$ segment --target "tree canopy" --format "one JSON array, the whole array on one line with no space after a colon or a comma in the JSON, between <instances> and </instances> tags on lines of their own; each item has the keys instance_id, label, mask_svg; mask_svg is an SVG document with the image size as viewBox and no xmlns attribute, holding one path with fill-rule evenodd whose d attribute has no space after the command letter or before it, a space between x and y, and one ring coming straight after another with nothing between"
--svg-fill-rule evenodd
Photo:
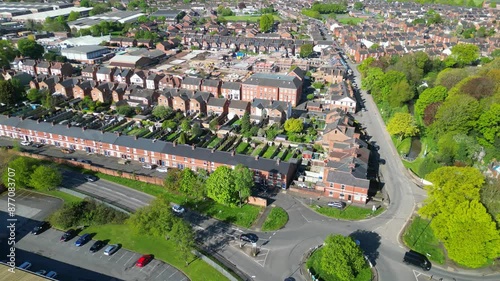
<instances>
[{"instance_id":1,"label":"tree canopy","mask_svg":"<svg viewBox=\"0 0 500 281\"><path fill-rule=\"evenodd\" d=\"M59 170L56 168L44 165L39 165L33 172L30 179L30 186L37 190L42 191L46 191L56 189L62 182L62 176Z\"/></svg>"},{"instance_id":2,"label":"tree canopy","mask_svg":"<svg viewBox=\"0 0 500 281\"><path fill-rule=\"evenodd\" d=\"M357 276L366 265L366 261L364 259L362 251L352 238L343 236L338 234L336 235L330 235L327 237L321 250L322 255L321 260L321 268L327 273L338 278L338 280L345 281L355 280Z\"/></svg>"},{"instance_id":3,"label":"tree canopy","mask_svg":"<svg viewBox=\"0 0 500 281\"><path fill-rule=\"evenodd\" d=\"M305 58L309 57L313 52L313 45L308 43L303 45L300 48L300 57Z\"/></svg>"},{"instance_id":4,"label":"tree canopy","mask_svg":"<svg viewBox=\"0 0 500 281\"><path fill-rule=\"evenodd\" d=\"M460 65L469 65L478 60L480 55L478 46L471 44L465 44L461 43L452 47L452 52L451 57Z\"/></svg>"},{"instance_id":5,"label":"tree canopy","mask_svg":"<svg viewBox=\"0 0 500 281\"><path fill-rule=\"evenodd\" d=\"M0 67L7 67L11 64L9 63L14 60L17 54L17 52L10 42L6 40L0 40L0 48L3 52L0 52Z\"/></svg>"},{"instance_id":6,"label":"tree canopy","mask_svg":"<svg viewBox=\"0 0 500 281\"><path fill-rule=\"evenodd\" d=\"M43 46L37 43L36 41L28 39L20 39L17 44L19 52L25 57L28 57L34 59L41 59L43 56L44 51L45 51Z\"/></svg>"},{"instance_id":7,"label":"tree canopy","mask_svg":"<svg viewBox=\"0 0 500 281\"><path fill-rule=\"evenodd\" d=\"M399 136L400 140L407 137L412 137L418 134L419 130L414 121L412 116L408 113L402 113L398 112L400 113L395 113L393 117L389 121L387 125L387 130L389 134Z\"/></svg>"},{"instance_id":8,"label":"tree canopy","mask_svg":"<svg viewBox=\"0 0 500 281\"><path fill-rule=\"evenodd\" d=\"M428 88L423 91L420 95L418 99L415 104L415 114L421 117L423 117L425 108L429 105L436 102L441 102L445 100L447 96L447 91L446 87L442 86L437 86L433 88Z\"/></svg>"},{"instance_id":9,"label":"tree canopy","mask_svg":"<svg viewBox=\"0 0 500 281\"><path fill-rule=\"evenodd\" d=\"M303 131L304 125L302 120L297 118L289 118L289 119L285 121L284 127L287 132L294 133L299 133Z\"/></svg>"},{"instance_id":10,"label":"tree canopy","mask_svg":"<svg viewBox=\"0 0 500 281\"><path fill-rule=\"evenodd\" d=\"M207 196L217 202L226 205L236 206L242 202L245 202L250 194L251 187L253 186L253 173L246 167L239 164L233 170L225 166L220 166L210 175L206 181L206 188Z\"/></svg>"},{"instance_id":11,"label":"tree canopy","mask_svg":"<svg viewBox=\"0 0 500 281\"><path fill-rule=\"evenodd\" d=\"M265 33L266 32L270 31L273 27L274 23L274 16L271 14L265 14L260 17L259 24L260 31Z\"/></svg>"},{"instance_id":12,"label":"tree canopy","mask_svg":"<svg viewBox=\"0 0 500 281\"><path fill-rule=\"evenodd\" d=\"M16 89L15 85L13 84L12 80L1 80L0 83L0 103L3 103L10 106L14 105L19 102L23 99L23 92L25 91L19 91L19 89Z\"/></svg>"}]
</instances>

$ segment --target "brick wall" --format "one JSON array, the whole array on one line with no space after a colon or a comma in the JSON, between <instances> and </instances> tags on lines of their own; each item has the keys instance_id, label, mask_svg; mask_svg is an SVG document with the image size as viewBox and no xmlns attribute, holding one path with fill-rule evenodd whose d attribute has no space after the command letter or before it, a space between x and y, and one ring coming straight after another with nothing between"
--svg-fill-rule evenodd
<instances>
[{"instance_id":1,"label":"brick wall","mask_svg":"<svg viewBox=\"0 0 500 281\"><path fill-rule=\"evenodd\" d=\"M248 204L257 206L266 207L267 205L267 199L258 197L250 196L247 200L247 202Z\"/></svg>"}]
</instances>

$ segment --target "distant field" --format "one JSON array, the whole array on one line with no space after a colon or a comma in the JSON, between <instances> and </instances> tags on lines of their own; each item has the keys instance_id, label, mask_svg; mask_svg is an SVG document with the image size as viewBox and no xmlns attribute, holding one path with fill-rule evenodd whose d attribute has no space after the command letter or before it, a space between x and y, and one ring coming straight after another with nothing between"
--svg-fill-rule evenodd
<instances>
[{"instance_id":1,"label":"distant field","mask_svg":"<svg viewBox=\"0 0 500 281\"><path fill-rule=\"evenodd\" d=\"M228 16L224 17L228 22L235 21L245 21L254 22L258 22L260 18L260 16L254 16L248 15L250 16ZM278 21L282 19L279 16L275 15L274 16L275 21Z\"/></svg>"},{"instance_id":2,"label":"distant field","mask_svg":"<svg viewBox=\"0 0 500 281\"><path fill-rule=\"evenodd\" d=\"M362 18L350 17L346 17L344 18L339 18L338 21L343 24L349 24L349 22L353 22L354 24L358 24L363 22L366 20Z\"/></svg>"}]
</instances>

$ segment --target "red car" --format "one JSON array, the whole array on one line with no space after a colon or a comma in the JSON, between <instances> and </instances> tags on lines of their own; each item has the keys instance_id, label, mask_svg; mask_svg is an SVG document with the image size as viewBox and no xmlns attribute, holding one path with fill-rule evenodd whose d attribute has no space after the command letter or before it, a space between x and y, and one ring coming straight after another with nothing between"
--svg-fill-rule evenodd
<instances>
[{"instance_id":1,"label":"red car","mask_svg":"<svg viewBox=\"0 0 500 281\"><path fill-rule=\"evenodd\" d=\"M153 256L151 255L143 255L137 260L136 265L138 267L143 267L149 263L153 258Z\"/></svg>"}]
</instances>

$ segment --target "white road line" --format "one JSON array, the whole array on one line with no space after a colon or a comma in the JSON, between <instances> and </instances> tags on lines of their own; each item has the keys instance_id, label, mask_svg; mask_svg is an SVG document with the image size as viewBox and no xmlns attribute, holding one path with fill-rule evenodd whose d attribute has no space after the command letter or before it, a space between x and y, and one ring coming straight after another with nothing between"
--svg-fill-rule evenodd
<instances>
[{"instance_id":1,"label":"white road line","mask_svg":"<svg viewBox=\"0 0 500 281\"><path fill-rule=\"evenodd\" d=\"M163 274L167 269L166 267L162 272L157 275L156 278L157 278Z\"/></svg>"},{"instance_id":2,"label":"white road line","mask_svg":"<svg viewBox=\"0 0 500 281\"><path fill-rule=\"evenodd\" d=\"M132 254L132 255L129 259L129 260L127 260L127 263L126 261L124 265L127 265L129 261L134 257L134 254Z\"/></svg>"},{"instance_id":3,"label":"white road line","mask_svg":"<svg viewBox=\"0 0 500 281\"><path fill-rule=\"evenodd\" d=\"M178 270L175 270L173 274L172 274L166 279L168 280L169 279L174 275L178 273Z\"/></svg>"},{"instance_id":4,"label":"white road line","mask_svg":"<svg viewBox=\"0 0 500 281\"><path fill-rule=\"evenodd\" d=\"M118 263L126 254L126 253L122 255L115 263Z\"/></svg>"}]
</instances>

